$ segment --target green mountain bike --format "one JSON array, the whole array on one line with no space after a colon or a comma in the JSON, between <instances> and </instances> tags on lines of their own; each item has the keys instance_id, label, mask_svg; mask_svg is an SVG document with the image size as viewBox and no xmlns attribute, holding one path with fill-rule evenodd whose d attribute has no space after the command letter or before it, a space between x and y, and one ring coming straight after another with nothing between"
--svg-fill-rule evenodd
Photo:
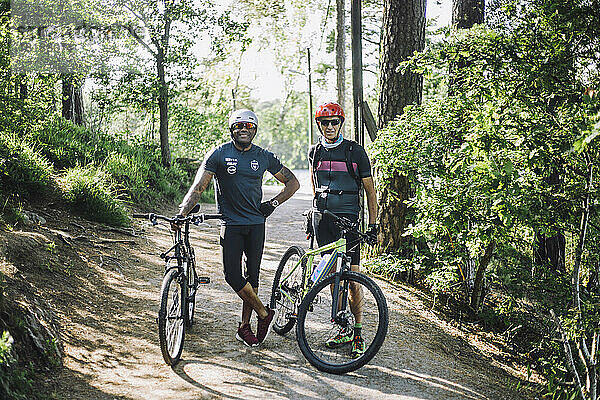
<instances>
[{"instance_id":1,"label":"green mountain bike","mask_svg":"<svg viewBox=\"0 0 600 400\"><path fill-rule=\"evenodd\" d=\"M358 230L358 224L327 211L322 212L332 217L342 232L342 238L324 246L306 251L298 246L291 246L283 256L274 277L270 305L276 312L273 330L280 335L285 335L296 325L296 338L300 349L305 357L313 366L322 371L335 374L341 374L356 370L370 361L377 353L384 341L388 326L388 310L385 298L381 290L372 279L361 273L351 271L350 258L346 253L347 246L359 246L361 242L368 242L368 236ZM361 315L362 322L361 335L365 342L365 351L358 357L352 355L349 342L332 348L330 339L342 331L351 332L354 326L356 315ZM315 258L325 251L332 251L329 261L323 263L325 273L315 274L313 264ZM360 239L358 243L346 243L345 232L355 232ZM332 269L336 263L335 272L327 275L327 267Z\"/></svg>"}]
</instances>

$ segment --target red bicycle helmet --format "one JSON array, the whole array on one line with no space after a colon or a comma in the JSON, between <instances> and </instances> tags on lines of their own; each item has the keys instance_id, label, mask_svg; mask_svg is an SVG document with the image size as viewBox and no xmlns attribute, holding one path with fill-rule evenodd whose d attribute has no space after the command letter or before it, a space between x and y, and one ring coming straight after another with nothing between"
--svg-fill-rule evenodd
<instances>
[{"instance_id":1,"label":"red bicycle helmet","mask_svg":"<svg viewBox=\"0 0 600 400\"><path fill-rule=\"evenodd\" d=\"M319 105L316 109L315 116L315 121L322 117L331 117L335 116L340 117L342 122L344 121L345 117L344 112L341 106L336 103L330 102Z\"/></svg>"}]
</instances>

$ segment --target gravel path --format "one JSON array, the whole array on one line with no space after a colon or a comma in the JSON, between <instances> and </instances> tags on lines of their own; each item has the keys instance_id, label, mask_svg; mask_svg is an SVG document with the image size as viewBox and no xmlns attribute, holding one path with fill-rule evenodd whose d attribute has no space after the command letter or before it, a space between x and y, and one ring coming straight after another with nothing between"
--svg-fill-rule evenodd
<instances>
[{"instance_id":1,"label":"gravel path","mask_svg":"<svg viewBox=\"0 0 600 400\"><path fill-rule=\"evenodd\" d=\"M516 399L529 398L524 391L514 391L518 382L487 356L485 348L438 318L426 308L422 294L412 288L377 280L386 295L390 311L389 333L381 349L369 365L342 377L318 372L304 359L297 346L293 331L283 338L273 332L259 349L249 349L235 339L241 302L225 282L220 263L217 225L208 228L195 229L192 236L199 264L199 274L211 276L212 282L200 289L197 302L196 326L186 339L182 361L173 369L165 365L160 354L155 321L162 268L156 254L169 245L169 230L164 226L145 228L145 235L136 245L111 248L112 257L120 260L118 268L97 261L100 254L86 248L86 260L92 269L90 282L83 286L87 292L84 304L55 304L65 333L66 368L58 380L57 399L389 399ZM310 206L311 197L305 173L300 175L302 187L296 195L277 209L268 220L259 296L266 301L278 260L288 246L295 244L308 245L302 230L301 212ZM271 198L281 187L264 187L265 198ZM204 205L203 211L214 212L214 205Z\"/></svg>"}]
</instances>

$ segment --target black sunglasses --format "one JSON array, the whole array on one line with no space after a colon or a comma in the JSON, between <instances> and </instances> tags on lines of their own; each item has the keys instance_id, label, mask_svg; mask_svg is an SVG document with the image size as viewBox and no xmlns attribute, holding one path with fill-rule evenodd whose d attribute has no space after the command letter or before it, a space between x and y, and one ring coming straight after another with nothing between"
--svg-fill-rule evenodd
<instances>
[{"instance_id":1,"label":"black sunglasses","mask_svg":"<svg viewBox=\"0 0 600 400\"><path fill-rule=\"evenodd\" d=\"M336 126L340 124L341 120L339 119L330 119L328 120L323 119L319 120L320 124L325 127L329 125L334 126Z\"/></svg>"}]
</instances>

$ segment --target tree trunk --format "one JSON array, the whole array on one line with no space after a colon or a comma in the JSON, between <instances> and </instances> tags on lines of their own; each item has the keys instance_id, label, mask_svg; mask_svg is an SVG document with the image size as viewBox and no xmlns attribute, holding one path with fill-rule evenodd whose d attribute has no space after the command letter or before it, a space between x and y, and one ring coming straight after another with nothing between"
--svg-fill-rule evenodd
<instances>
[{"instance_id":1,"label":"tree trunk","mask_svg":"<svg viewBox=\"0 0 600 400\"><path fill-rule=\"evenodd\" d=\"M379 98L378 125L380 129L403 112L404 107L410 104L420 104L422 96L422 87L423 79L421 74L417 74L409 71L403 74L397 70L399 63L411 57L415 51L423 51L425 42L425 16L426 0L384 0L384 6L383 25L381 39L380 77L379 84L381 90Z\"/></svg>"},{"instance_id":2,"label":"tree trunk","mask_svg":"<svg viewBox=\"0 0 600 400\"><path fill-rule=\"evenodd\" d=\"M78 125L83 126L84 120L83 97L82 91L83 87L83 82L71 74L64 74L62 77L62 115L65 119L69 120Z\"/></svg>"},{"instance_id":3,"label":"tree trunk","mask_svg":"<svg viewBox=\"0 0 600 400\"><path fill-rule=\"evenodd\" d=\"M473 291L471 299L471 306L474 312L478 311L483 299L483 295L484 283L485 272L491 260L496 243L492 239L486 247L484 254L480 259L478 264L477 269L473 286Z\"/></svg>"},{"instance_id":4,"label":"tree trunk","mask_svg":"<svg viewBox=\"0 0 600 400\"><path fill-rule=\"evenodd\" d=\"M456 29L468 29L477 24L482 24L484 21L484 0L453 0L452 11L452 27Z\"/></svg>"},{"instance_id":5,"label":"tree trunk","mask_svg":"<svg viewBox=\"0 0 600 400\"><path fill-rule=\"evenodd\" d=\"M346 48L345 37L345 0L336 0L337 16L337 25L336 48L336 58L337 80L337 95L338 101L342 108L345 108L345 81L346 77L345 72L345 52Z\"/></svg>"},{"instance_id":6,"label":"tree trunk","mask_svg":"<svg viewBox=\"0 0 600 400\"><path fill-rule=\"evenodd\" d=\"M24 74L20 74L19 77L17 85L18 85L18 89L19 99L21 100L25 100L28 96L27 76Z\"/></svg>"},{"instance_id":7,"label":"tree trunk","mask_svg":"<svg viewBox=\"0 0 600 400\"><path fill-rule=\"evenodd\" d=\"M169 168L171 164L171 159L168 134L168 90L165 75L165 67L164 62L165 56L163 50L159 49L156 60L157 62L157 68L159 83L158 106L159 104L159 132L162 163L165 168Z\"/></svg>"},{"instance_id":8,"label":"tree trunk","mask_svg":"<svg viewBox=\"0 0 600 400\"><path fill-rule=\"evenodd\" d=\"M420 104L422 96L422 90L423 80L422 75L411 72L402 73L397 70L399 63L408 59L416 51L423 51L425 42L425 18L426 0L384 0L384 9L381 39L380 78L380 90L378 117L378 125L380 129L403 112L404 107L410 104ZM378 242L382 244L382 250L386 252L395 252L408 247L404 243L411 240L401 236L406 225L406 201L409 197L411 190L408 178L404 175L392 178L388 186L378 185L383 188L379 197L379 218L380 233Z\"/></svg>"},{"instance_id":9,"label":"tree trunk","mask_svg":"<svg viewBox=\"0 0 600 400\"><path fill-rule=\"evenodd\" d=\"M484 21L484 0L453 0L452 15L452 27L455 29L468 29L472 27L476 24L482 24ZM458 59L450 64L448 91L449 95L455 95L462 84L462 80L460 76L460 70L468 66L468 64L464 58L459 56Z\"/></svg>"},{"instance_id":10,"label":"tree trunk","mask_svg":"<svg viewBox=\"0 0 600 400\"><path fill-rule=\"evenodd\" d=\"M403 248L404 239L401 235L406 225L406 215L407 207L405 201L409 198L405 196L409 191L409 185L408 178L403 175L396 175L390 182L389 187L397 188L396 192L388 189L383 190L378 199L379 217L379 226L381 227L378 239L379 249L385 253L393 253Z\"/></svg>"},{"instance_id":11,"label":"tree trunk","mask_svg":"<svg viewBox=\"0 0 600 400\"><path fill-rule=\"evenodd\" d=\"M549 237L538 232L536 233L535 238L534 261L535 265L548 265L553 270L559 272L566 272L565 263L566 240L564 235L560 230L557 233ZM553 171L548 177L544 178L544 182L550 186L554 187L558 190L561 183L561 178L559 172ZM554 200L548 199L549 203Z\"/></svg>"},{"instance_id":12,"label":"tree trunk","mask_svg":"<svg viewBox=\"0 0 600 400\"><path fill-rule=\"evenodd\" d=\"M566 240L564 235L560 231L558 234L548 237L540 233L535 234L536 247L534 250L534 264L539 265L548 264L551 269L558 272L566 273L565 262L565 254Z\"/></svg>"}]
</instances>

